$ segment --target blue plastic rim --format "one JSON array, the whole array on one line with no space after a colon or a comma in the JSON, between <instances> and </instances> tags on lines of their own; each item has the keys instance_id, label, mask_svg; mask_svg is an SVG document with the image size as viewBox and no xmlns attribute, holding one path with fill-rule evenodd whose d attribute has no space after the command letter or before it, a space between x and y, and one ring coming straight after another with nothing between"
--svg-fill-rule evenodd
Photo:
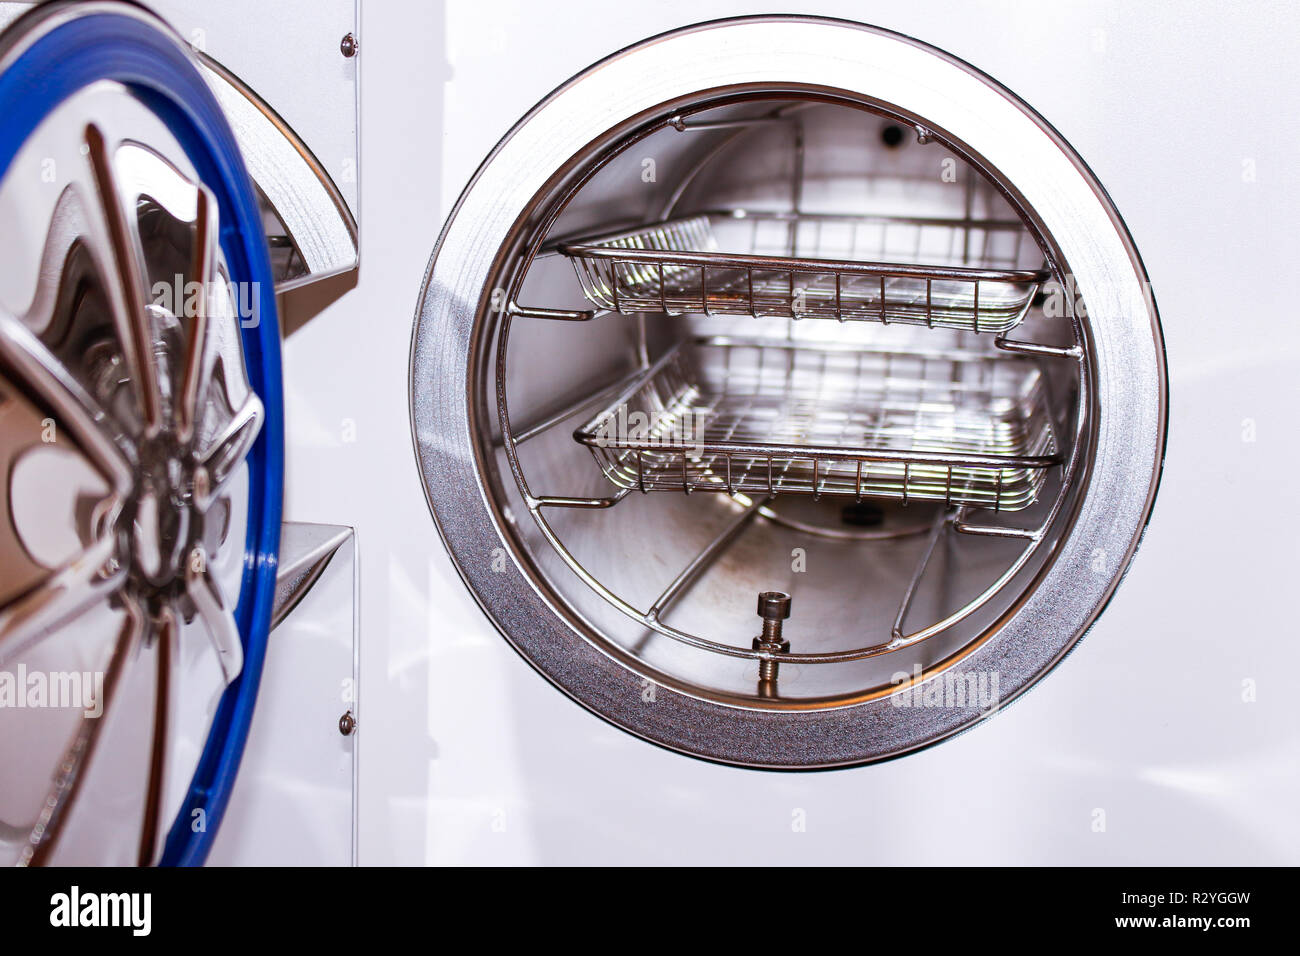
<instances>
[{"instance_id":1,"label":"blue plastic rim","mask_svg":"<svg viewBox=\"0 0 1300 956\"><path fill-rule=\"evenodd\" d=\"M6 38L40 33L52 12L75 15L47 29L0 76L0 180L27 138L60 103L91 84L105 80L120 82L165 123L219 204L220 244L233 283L250 283L253 318L240 323L248 377L265 408L264 424L248 458L250 500L243 577L235 615L244 645L244 670L224 692L186 800L167 837L161 860L163 865L202 865L220 825L243 754L263 668L277 570L284 473L282 375L279 328L272 275L256 195L229 124L187 50L162 23L125 4L97 4L78 15L75 6L60 4L38 9L14 22Z\"/></svg>"}]
</instances>

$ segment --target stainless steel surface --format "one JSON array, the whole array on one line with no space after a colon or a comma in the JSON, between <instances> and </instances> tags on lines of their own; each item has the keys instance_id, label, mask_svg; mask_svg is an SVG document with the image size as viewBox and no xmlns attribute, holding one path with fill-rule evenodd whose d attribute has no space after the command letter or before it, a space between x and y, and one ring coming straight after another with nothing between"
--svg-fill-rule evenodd
<instances>
[{"instance_id":1,"label":"stainless steel surface","mask_svg":"<svg viewBox=\"0 0 1300 956\"><path fill-rule=\"evenodd\" d=\"M1038 270L1016 269L1026 237L1020 221L1005 222L730 210L657 223L612 235L559 244L559 250L571 258L586 296L600 308L625 313L659 311L668 314L692 313L912 323L934 327L1005 333L1021 321L1038 287L1051 274ZM719 227L730 227L735 254L720 252Z\"/></svg>"},{"instance_id":2,"label":"stainless steel surface","mask_svg":"<svg viewBox=\"0 0 1300 956\"><path fill-rule=\"evenodd\" d=\"M640 610L647 602L628 593L640 583L634 570L630 580L622 568L625 563L636 569L642 557L597 547L595 554L584 558L582 552L590 549L590 537L604 530L611 535L616 532L614 520L606 519L588 528L560 527L543 510L561 508L603 513L627 498L628 487L612 495L598 497L567 494L540 494L532 491L529 482L562 485L572 484L573 475L549 462L540 475L522 463L510 423L510 405L521 391L528 398L545 389L547 376L537 374L536 357L543 354L555 359L554 343L546 341L547 335L528 339L525 348L513 347L525 363L512 375L510 337L515 318L560 318L560 310L513 305L520 289L508 288L492 293L511 303L502 319L497 348L496 389L498 418L503 434L501 444L526 506L548 543L569 569L607 604L656 633L686 646L729 657L762 661L762 656L730 640L717 641L716 631L735 627L708 602L696 628L672 626L664 621L656 602L646 611ZM977 613L988 614L992 602L1003 588L1032 563L1054 520L1070 503L1079 457L1079 443L1076 439L1060 478L1059 488L1039 527L978 527L967 521L965 509L947 516L953 531L988 537L1012 538L1026 542L1021 550L1007 552L1002 559L1007 563L993 572L994 565L978 563L976 573L948 571L936 581L947 597L931 609L932 622L908 634L899 633L920 582L928 571L939 529L922 555L911 554L909 543L897 540L932 526L928 517L919 525L908 520L897 521L873 539L895 545L875 548L877 558L895 565L909 565L919 561L899 605L894 628L865 644L849 641L847 647L828 642L825 636L852 633L853 627L821 627L823 649L798 654L800 664L843 664L892 655L923 641L940 638L928 652L933 660L941 643L951 650L970 638L969 626ZM877 117L840 110L820 108L809 102L778 103L775 107L762 102L743 105L746 112L755 106L765 111L749 117L741 116L741 104L716 105L708 110L696 109L696 115L731 116L727 122L697 121L691 131L747 129L760 135L771 129L770 118L781 117L782 148L787 138L795 147L786 171L778 166L774 173L763 165L770 154L730 132L723 144L736 146L737 157L723 156L715 149L706 149L703 160L690 162L685 173L692 189L684 190L681 184L674 186L669 206L684 202L692 192L707 206L719 192L725 194L736 181L749 184L744 198L763 204L780 201L788 189L790 204L797 210L805 191L827 194L827 184L809 176L809 170L827 166L826 157L840 148L847 131L850 137L865 124L881 122ZM953 151L933 153L939 137L932 132L917 143L932 147L890 170L887 162L879 172L869 151L859 156L851 182L860 179L875 196L873 203L892 201L909 209L935 207L940 215L951 215L954 201L965 218L973 220L977 212L987 221L991 212L1004 218L1015 216L969 167L960 167ZM564 224L576 215L589 219L590 196L593 192L599 208L610 203L601 180L618 184L629 171L619 166L624 158L644 152L657 153L680 141L674 134L682 128L678 117L671 117L665 122L651 126L644 139L631 138L598 155L590 168L565 188L564 199L544 217L531 246L542 250L541 256L534 256L519 286L525 288L532 284L534 299L542 288L552 296L563 296L563 290L557 289L547 250L563 251L565 243L541 234L547 229L564 235ZM676 600L688 582L694 584L703 569L718 562L721 552L733 546L739 529L745 522L740 520L705 545L691 545L691 532L649 523L649 530L621 529L654 546L687 553L702 547L665 593ZM982 340L930 328L902 344L914 350L932 348L935 342L950 338L954 349L973 350L970 355L991 357L990 349L1078 359L1083 353L1078 343L1079 334L1072 308L1067 322L1075 344L1062 346L1008 340L1004 335ZM782 344L790 355L827 348L826 340L841 349L851 347L850 328L815 324L802 326L797 335L795 326L765 319L754 323L723 319L723 331L773 332L774 351ZM844 534L842 530L828 526L823 515L817 522L798 521L775 511L766 502L759 502L754 512L792 531L820 538L863 541L872 539ZM955 175L942 177L942 181L962 184L957 189L942 189L940 195L917 195L916 163L928 159L939 162L941 169L950 164ZM1080 398L1073 428L1075 439L1084 433L1087 418L1083 376L1073 381L1070 367L1057 368L1057 392L1064 396L1075 388ZM602 363L601 333L593 328L593 332L583 336L577 359L567 361L581 372L576 377L590 377L590 362ZM632 331L637 362L646 371L641 380L659 371L650 367L647 316L640 316ZM845 672L833 680L805 680L791 697L806 697L826 694L831 686L842 693L851 677ZM693 683L716 682L719 676L706 663L682 661L680 674ZM843 580L837 580L838 588L827 589L819 601L808 605L825 616L831 607L842 607ZM873 584L858 598L869 597L863 604L863 612L880 600L889 601L891 591L899 585ZM746 587L753 568L730 568L732 576L722 585L730 589ZM837 400L832 389L820 389L816 406L826 418L834 415L825 411ZM810 451L809 446L781 448L770 444L763 448L751 447L753 454L783 451L787 456ZM695 487L686 471L679 472L680 480L669 485L688 492ZM832 459L846 455L844 446L811 449ZM530 427L529 436L535 438L540 428L555 426L564 418L552 414L543 425ZM784 548L774 534L761 548L779 555ZM719 319L706 315L691 318L691 324L710 323L717 326ZM986 563L992 551L962 545L963 560L969 560L968 552L984 550ZM774 688L760 684L759 698L774 699ZM911 463L903 464L902 486L909 485ZM771 474L761 489L770 494L777 486ZM579 317L586 321L611 313L589 311ZM644 653L649 644L645 639L636 639L637 653ZM639 412L620 408L620 418L630 419ZM899 330L873 332L868 334L897 337ZM922 408L910 406L908 420L913 421ZM804 466L816 471L819 461L815 458ZM688 514L678 519L684 527L692 521ZM1036 247L1046 250L1048 243L1040 237ZM1061 330L1043 329L1039 320L1039 331L1053 331L1058 339ZM793 225L788 248L795 249ZM950 499L952 491L945 481L945 497ZM733 686L738 678L733 674L725 682ZM539 272L542 282L532 282L534 272ZM725 479L715 489L726 491ZM775 186L775 198L765 192ZM1035 248L1035 243L1021 243L1026 248ZM834 336L805 334L829 332ZM589 338L599 344L590 348ZM853 495L860 489L855 480ZM999 497L995 483L993 498ZM612 348L606 339L604 350ZM953 599L959 594L965 602ZM810 491L815 474L808 483Z\"/></svg>"},{"instance_id":3,"label":"stainless steel surface","mask_svg":"<svg viewBox=\"0 0 1300 956\"><path fill-rule=\"evenodd\" d=\"M277 291L282 292L355 269L359 262L357 223L343 196L318 159L281 117L247 85L215 60L203 58L205 76L232 127L253 180L285 234L283 242L271 244Z\"/></svg>"},{"instance_id":4,"label":"stainless steel surface","mask_svg":"<svg viewBox=\"0 0 1300 956\"><path fill-rule=\"evenodd\" d=\"M1154 490L1164 426L1163 364L1159 333L1138 260L1101 190L1069 150L1036 115L980 74L922 44L869 28L794 17L710 23L624 51L560 89L508 135L461 198L430 265L412 348L412 424L427 495L450 551L481 605L530 662L578 700L629 730L689 753L752 766L832 766L894 755L943 738L984 716L977 706L913 711L893 706L890 696L947 672L995 671L1005 704L1071 648L1108 598L1139 537ZM802 169L801 209L818 208L835 190L836 132L822 107L829 100L876 111L852 114L868 125L883 115L925 130L906 150L943 148L993 183L1036 239L1057 278L1070 277L1088 305L1085 317L1068 307L1062 324L1027 318L1020 345L1001 336L993 346L1041 356L1066 465L1019 524L934 506L922 512L931 537L907 534L865 544L800 531L828 524L827 502L812 502L781 525L760 510L787 515L782 497L761 505L734 538L727 534L751 502L720 495L604 495L583 478L564 428L535 426L583 403L562 397L560 383L610 381L663 353L665 334L755 332L755 320L712 316L637 320L592 314L586 322L531 322L501 302L579 313L546 256L548 236L578 236L629 220L791 201L791 164ZM749 646L754 590L798 587L793 652L783 662L837 665L783 667L780 694L769 698L753 692L760 660ZM943 330L886 328L875 323L777 323L768 332L777 340L917 348L903 333L948 336ZM806 113L801 146L790 152L788 123L754 124L784 144L769 148L732 122L771 108L742 101L757 90L797 90L823 102ZM953 209L941 186L907 178L886 215L990 219L987 209ZM672 629L641 611L693 567L703 571L674 595ZM645 155L659 159L659 182L625 187ZM790 567L795 548L822 562L815 577ZM670 120L687 112L710 127L679 132ZM522 447L512 439L511 413L530 423ZM906 616L932 621L895 643ZM918 521L889 513L885 522L915 528ZM655 685L654 706L644 706L640 690ZM591 144L575 162L566 143ZM886 207L869 183L859 196ZM733 150L708 139L735 136Z\"/></svg>"},{"instance_id":5,"label":"stainless steel surface","mask_svg":"<svg viewBox=\"0 0 1300 956\"><path fill-rule=\"evenodd\" d=\"M287 522L282 525L280 544L280 563L277 571L275 600L271 616L271 630L275 629L298 605L319 579L340 546L354 535L353 529L347 527L296 522Z\"/></svg>"},{"instance_id":6,"label":"stainless steel surface","mask_svg":"<svg viewBox=\"0 0 1300 956\"><path fill-rule=\"evenodd\" d=\"M825 637L851 632L853 628L820 627L822 650L801 651L796 660L803 664L844 664L878 658L899 662L899 652L930 639L937 645L926 650L932 660L940 645L952 651L971 639L970 623L978 612L986 615L1003 588L1030 565L1055 519L1070 504L1079 457L1078 437L1084 433L1087 419L1083 377L1073 378L1070 367L1056 367L1056 393L1062 397L1077 389L1080 400L1074 418L1074 441L1052 503L1038 527L977 526L968 520L966 507L942 516L945 524L934 528L929 544L920 555L911 554L910 543L897 540L932 526L931 518L924 519L920 528L911 521L895 521L886 531L874 537L876 557L898 566L915 564L916 569L901 595L893 628L864 644L850 640L847 647ZM682 645L727 657L757 659L761 671L765 656L730 640L716 640L716 631L732 627L725 616L715 613L711 603L703 604L705 611L694 628L668 625L658 608L667 594L674 601L735 543L737 536L748 520L744 514L705 545L654 604L644 612L645 601L629 595L628 586L636 588L635 571L630 581L621 568L626 561L635 569L641 559L633 554L612 553L601 547L589 558L580 554L600 528L560 527L543 509L563 508L602 512L624 500L631 489L651 490L637 483L607 497L537 494L530 490L530 472L521 460L510 423L511 394L532 394L546 379L535 371L535 355L550 352L551 343L529 339L528 347L514 351L526 360L523 369L510 373L510 336L514 318L557 318L559 310L511 305L505 311L498 337L496 373L498 419L503 433L502 446L527 508L550 545L568 568L604 601L633 620ZM772 180L777 196L766 195L768 170L763 165L769 154L729 132L723 144L735 146L736 157L723 156L715 149L707 149L702 160L691 163L686 174L700 202L712 203L715 193L729 191L735 182L749 183L747 200L756 198L760 203L779 202L788 187L792 207L797 210L806 190L827 193L827 184L809 177L809 169L827 165L825 155L839 149L847 131L868 123L881 121L868 115L823 108L804 102L780 103L774 108L760 102L757 107L771 110L746 119L736 114L740 105L723 104L695 114L732 116L728 121L698 121L687 128L693 131L746 129L760 135L768 131L771 117L780 117L783 135L795 146L789 164L790 180L779 167ZM947 214L954 199L967 219L972 221L977 210L987 218L991 211L1010 218L1015 212L998 206L996 198L969 167L958 167L954 152L933 154L939 137L931 131L917 143L930 148L907 160L906 166L876 172L870 151L860 154L853 179L861 178L871 193L897 192L893 200L908 207L919 204L926 209L926 202ZM935 547L949 524L954 532L976 536L1009 538L1026 542L1021 550L1006 552L1000 573L991 573L995 565L980 563L976 572L948 569L929 586L938 586L947 597L938 602L931 600L931 622L908 634L902 631L920 584L930 570ZM644 151L658 151L676 140L672 131L682 130L677 116L656 127L642 140L630 139L599 155L591 167L567 189L564 200L544 219L538 233L549 227L551 232L564 232L560 224L588 207L587 196L595 190L598 201L604 195L598 187L603 177L617 182L627 171L618 169L620 158ZM928 321L926 330L899 344L910 349L909 355L925 354L944 336L953 340L947 358L992 359L998 350L1044 356L1080 358L1079 331L1071 308L1069 318L1074 344L1063 346L1009 340L1002 334L990 341L937 329ZM849 328L823 325L802 326L797 335L795 326L755 315L756 323L722 319L724 331L769 332L766 349L788 357L809 354L816 356L832 347L840 352L853 348ZM767 465L766 455L775 452L784 455L783 465L796 464L798 453L822 455L833 461L846 459L852 446L733 445L728 450L735 456L745 451L764 455L756 487L771 496L778 488L773 469ZM666 370L671 374L674 353L670 351L657 365L650 366L651 345L646 316L639 316L633 330L636 357L644 374L628 388L633 392L648 381L656 384ZM953 165L952 183L962 183L960 189L948 189L943 196L917 197L914 169L927 159ZM821 538L854 539L828 524L823 515L815 522L792 520L763 501L748 506L750 511L790 530ZM813 403L806 403L823 420L834 420L837 401L842 404L846 383L856 383L857 374L821 377ZM541 287L557 296L550 262L544 253L553 248L563 253L566 243L544 236L531 244L544 252L540 258L535 255L520 285L527 287L536 268L544 281L533 285L534 291ZM691 551L698 548L680 528L662 528L650 522L646 530L633 531L639 539L660 549ZM823 695L832 687L842 692L852 678L845 673L832 680L804 680L802 686L785 695L786 699ZM694 683L718 681L716 669L697 661L681 661L677 674ZM711 486L692 480L683 455L676 480L663 485L688 492L703 487L727 492L724 467L724 480ZM844 580L836 580L837 587L825 590L816 602L803 603L825 618L830 607L842 607ZM877 583L873 578L870 586L858 595L864 609L890 599L891 593L903 584ZM902 492L910 486L912 463L905 459L916 452L892 452L904 460L897 494L905 506L913 501ZM647 408L628 409L627 402L615 401L616 415L606 414L605 419L617 418L616 433ZM744 588L753 569L740 565L721 584L729 589ZM776 399L779 408L799 397L786 394L794 376L779 378L780 386L768 399ZM567 486L574 478L549 464L541 472L544 481ZM803 460L804 470L813 472L803 481L814 500L820 459ZM965 559L983 550L986 563L991 551L945 541L945 553L961 550ZM909 424L926 415L926 402L910 402L905 419ZM778 697L774 683L759 681L757 697L768 702ZM779 554L784 550L775 534L757 547ZM797 219L787 217L789 250L795 250ZM670 206L685 202L689 192L679 184L674 188ZM706 314L690 318L690 325L718 324L718 318ZM585 349L579 362L600 361L599 349ZM948 470L943 487L945 503L951 503L952 489ZM872 338L898 336L898 331L866 330ZM998 505L1001 496L995 478L991 498L982 503ZM635 640L637 653L654 652L646 639ZM1048 249L1046 240L1039 238L1037 243L1016 243L1028 248ZM801 491L798 470L785 488ZM701 376L684 375L681 390L697 388L690 380ZM511 288L502 291L503 299L513 303L518 290ZM605 435L593 437L589 428L585 438L598 448ZM855 473L851 492L856 498L863 485ZM1056 459L1022 459L1040 467ZM581 317L587 321L610 312L588 312ZM546 420L545 427L556 425L563 419L554 415ZM614 521L607 519L598 523L613 533ZM1044 322L1034 322L1040 331L1052 331L1060 339L1060 330L1043 329ZM528 434L534 438L541 426L532 427ZM626 448L628 436L615 436ZM733 686L737 678L734 674L725 682ZM681 522L690 522L690 516L682 515ZM651 421L657 409L649 407ZM757 157L759 169L755 170L753 157ZM831 332L833 336L807 334ZM585 440L581 430L574 437ZM636 449L644 459L645 448ZM743 699L753 702L752 692ZM815 626L822 622L804 619ZM917 456L923 465L926 456ZM683 610L691 611L690 601ZM728 339L715 339L723 345Z\"/></svg>"},{"instance_id":7,"label":"stainless steel surface","mask_svg":"<svg viewBox=\"0 0 1300 956\"><path fill-rule=\"evenodd\" d=\"M1034 504L1048 468L1060 463L1039 372L1031 363L1005 357L956 352L888 352L731 340L706 339L677 346L575 433L575 439L589 447L611 484L640 491L756 492L941 501L1011 511Z\"/></svg>"},{"instance_id":8,"label":"stainless steel surface","mask_svg":"<svg viewBox=\"0 0 1300 956\"><path fill-rule=\"evenodd\" d=\"M153 862L187 785L212 716L206 705L241 673L243 655L230 601L241 580L247 506L246 455L261 423L261 404L247 382L238 331L239 312L215 238L221 228L215 203L164 125L124 87L104 81L71 96L41 123L21 148L0 187L0 215L13 226L0 237L0 414L4 415L5 519L0 534L0 562L6 570L0 596L0 664L30 672L104 674L85 713L54 707L1 711L4 775L0 781L0 857L13 863ZM5 38L0 70L56 23L97 11L88 4L61 8ZM159 281L177 296L159 297Z\"/></svg>"}]
</instances>

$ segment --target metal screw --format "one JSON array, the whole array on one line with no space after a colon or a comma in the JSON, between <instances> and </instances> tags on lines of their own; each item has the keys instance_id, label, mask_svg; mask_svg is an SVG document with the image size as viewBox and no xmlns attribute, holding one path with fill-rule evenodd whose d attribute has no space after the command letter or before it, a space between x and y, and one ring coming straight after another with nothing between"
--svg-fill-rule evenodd
<instances>
[{"instance_id":1,"label":"metal screw","mask_svg":"<svg viewBox=\"0 0 1300 956\"><path fill-rule=\"evenodd\" d=\"M356 730L356 720L351 711L347 710L339 719L338 725L340 733L344 736L349 736Z\"/></svg>"},{"instance_id":2,"label":"metal screw","mask_svg":"<svg viewBox=\"0 0 1300 956\"><path fill-rule=\"evenodd\" d=\"M789 618L791 613L791 596L783 592L769 591L758 594L757 612L763 619L762 635L753 639L753 649L773 653L784 653L789 651L790 645L788 640L784 640L782 635L783 621ZM779 671L779 661L764 658L759 665L760 692L767 696L773 695Z\"/></svg>"},{"instance_id":3,"label":"metal screw","mask_svg":"<svg viewBox=\"0 0 1300 956\"><path fill-rule=\"evenodd\" d=\"M358 52L359 46L353 33L348 32L342 39L340 45L340 51L345 58L352 58Z\"/></svg>"}]
</instances>

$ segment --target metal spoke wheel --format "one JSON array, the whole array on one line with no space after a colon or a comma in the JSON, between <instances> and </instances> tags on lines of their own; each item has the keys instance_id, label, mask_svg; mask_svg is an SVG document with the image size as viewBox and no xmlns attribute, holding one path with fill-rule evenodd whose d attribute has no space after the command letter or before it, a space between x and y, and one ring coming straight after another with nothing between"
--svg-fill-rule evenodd
<instances>
[{"instance_id":1,"label":"metal spoke wheel","mask_svg":"<svg viewBox=\"0 0 1300 956\"><path fill-rule=\"evenodd\" d=\"M242 751L259 679L274 588L283 470L279 342L270 271L254 193L227 125L184 46L155 18L124 3L51 4L21 18L0 40L0 114L6 117L0 149L0 405L0 716L0 861L12 863L201 863L219 822Z\"/></svg>"}]
</instances>

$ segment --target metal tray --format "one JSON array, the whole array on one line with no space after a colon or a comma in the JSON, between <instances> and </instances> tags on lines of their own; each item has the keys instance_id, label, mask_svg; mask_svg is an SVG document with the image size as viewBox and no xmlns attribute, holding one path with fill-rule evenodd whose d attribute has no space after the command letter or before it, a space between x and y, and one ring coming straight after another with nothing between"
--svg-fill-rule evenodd
<instances>
[{"instance_id":1,"label":"metal tray","mask_svg":"<svg viewBox=\"0 0 1300 956\"><path fill-rule=\"evenodd\" d=\"M1002 334L1021 322L1048 270L1017 267L1033 251L1021 222L774 213L733 210L671 220L628 231L559 244L558 250L571 259L586 298L602 309L627 314L644 312L894 322Z\"/></svg>"},{"instance_id":2,"label":"metal tray","mask_svg":"<svg viewBox=\"0 0 1300 956\"><path fill-rule=\"evenodd\" d=\"M589 447L608 481L623 489L655 491L828 495L859 499L933 500L1005 511L1023 510L1034 502L1050 467L1060 462L1041 378L1034 362L1016 357L945 352L897 352L714 338L685 342L661 358L574 434L575 440Z\"/></svg>"}]
</instances>

